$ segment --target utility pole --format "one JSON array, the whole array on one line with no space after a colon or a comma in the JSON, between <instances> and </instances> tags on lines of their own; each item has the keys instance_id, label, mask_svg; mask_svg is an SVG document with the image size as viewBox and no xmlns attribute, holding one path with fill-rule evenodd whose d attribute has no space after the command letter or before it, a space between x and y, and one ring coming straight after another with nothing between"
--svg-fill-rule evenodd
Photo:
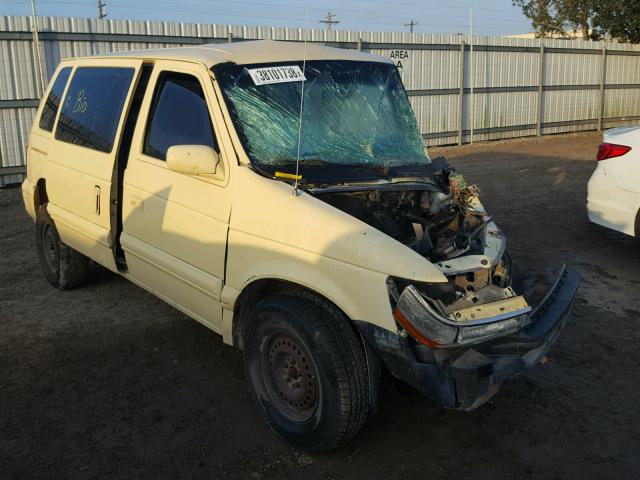
<instances>
[{"instance_id":1,"label":"utility pole","mask_svg":"<svg viewBox=\"0 0 640 480\"><path fill-rule=\"evenodd\" d=\"M334 14L329 11L326 16L324 20L320 20L319 23L323 23L327 25L328 30L331 31L333 26L334 25L340 23L339 21L332 19L337 15L335 14Z\"/></svg>"},{"instance_id":2,"label":"utility pole","mask_svg":"<svg viewBox=\"0 0 640 480\"><path fill-rule=\"evenodd\" d=\"M470 143L474 144L474 128L476 108L475 97L475 76L474 53L473 23L473 11L472 7L469 11L469 32L470 54L469 64L470 68L470 93L471 113L471 117L469 121L470 127Z\"/></svg>"},{"instance_id":3,"label":"utility pole","mask_svg":"<svg viewBox=\"0 0 640 480\"><path fill-rule=\"evenodd\" d=\"M32 44L34 56L34 60L36 63L36 79L37 89L39 90L39 94L42 95L46 86L41 56L39 41L35 0L31 0L32 14L31 22L32 26Z\"/></svg>"},{"instance_id":4,"label":"utility pole","mask_svg":"<svg viewBox=\"0 0 640 480\"><path fill-rule=\"evenodd\" d=\"M97 4L98 8L98 18L101 19L105 18L107 15L106 11L104 9L106 6L106 2L101 1L103 0L98 0Z\"/></svg>"},{"instance_id":5,"label":"utility pole","mask_svg":"<svg viewBox=\"0 0 640 480\"><path fill-rule=\"evenodd\" d=\"M404 24L405 27L409 27L410 29L410 33L414 33L414 26L418 25L418 23L412 20L408 23Z\"/></svg>"}]
</instances>

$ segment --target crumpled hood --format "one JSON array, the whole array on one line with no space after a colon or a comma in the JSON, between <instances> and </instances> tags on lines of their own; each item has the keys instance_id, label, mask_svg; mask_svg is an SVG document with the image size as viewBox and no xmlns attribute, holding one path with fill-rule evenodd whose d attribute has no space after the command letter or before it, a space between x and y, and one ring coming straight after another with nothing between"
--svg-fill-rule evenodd
<instances>
[{"instance_id":1,"label":"crumpled hood","mask_svg":"<svg viewBox=\"0 0 640 480\"><path fill-rule=\"evenodd\" d=\"M233 205L230 222L230 229L239 231L367 269L393 276L421 282L446 282L445 276L430 262L414 251L376 229L312 196L301 191L299 196L293 196L291 186L283 182L262 177L248 168L236 168L233 173Z\"/></svg>"}]
</instances>

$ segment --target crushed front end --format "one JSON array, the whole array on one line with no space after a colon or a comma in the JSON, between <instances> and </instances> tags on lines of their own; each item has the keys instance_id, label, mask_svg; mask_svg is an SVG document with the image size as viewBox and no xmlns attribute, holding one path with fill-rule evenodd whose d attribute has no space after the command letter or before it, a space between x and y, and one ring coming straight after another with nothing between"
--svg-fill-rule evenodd
<instances>
[{"instance_id":1,"label":"crushed front end","mask_svg":"<svg viewBox=\"0 0 640 480\"><path fill-rule=\"evenodd\" d=\"M514 291L510 258L506 251L506 238L481 205L476 187L467 185L463 177L445 164L442 169L422 182L398 182L394 185L359 186L353 189L333 188L315 192L320 198L388 234L430 260L446 278L447 282L421 283L399 278L388 278L389 299L399 331L392 332L365 322L357 322L364 338L393 375L448 408L470 410L478 407L495 395L505 380L522 373L539 362L556 339L566 322L579 282L579 275L565 266L545 296L532 307L526 297Z\"/></svg>"},{"instance_id":2,"label":"crushed front end","mask_svg":"<svg viewBox=\"0 0 640 480\"><path fill-rule=\"evenodd\" d=\"M394 304L394 314L399 326L398 333L390 332L365 322L358 322L358 327L368 343L393 375L448 408L464 410L475 409L493 397L505 380L520 374L537 364L557 338L567 319L579 281L578 273L564 266L555 282L542 301L533 310L518 296L511 297L515 302L498 301L483 305L477 316L466 320L454 320L455 315L445 316L431 304L431 299L414 285L407 285Z\"/></svg>"}]
</instances>

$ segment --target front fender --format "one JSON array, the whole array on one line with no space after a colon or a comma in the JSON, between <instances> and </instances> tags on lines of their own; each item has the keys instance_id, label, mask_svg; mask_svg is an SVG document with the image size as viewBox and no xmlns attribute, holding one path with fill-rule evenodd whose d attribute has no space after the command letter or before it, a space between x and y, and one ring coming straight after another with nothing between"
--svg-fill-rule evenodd
<instances>
[{"instance_id":1,"label":"front fender","mask_svg":"<svg viewBox=\"0 0 640 480\"><path fill-rule=\"evenodd\" d=\"M339 308L351 319L366 321L387 330L396 331L396 326L392 314L386 283L387 274L371 270L311 252L281 244L277 242L243 232L231 230L229 234L226 283L223 301L227 309L233 310L239 294L248 284L261 279L272 279L283 280L303 286L321 295Z\"/></svg>"},{"instance_id":2,"label":"front fender","mask_svg":"<svg viewBox=\"0 0 640 480\"><path fill-rule=\"evenodd\" d=\"M291 253L297 250L315 254L314 258L320 257L333 259L339 263L347 263L365 270L372 270L387 275L423 282L447 282L445 276L429 261L408 247L354 217L303 191L297 196L292 195L292 187L282 182L262 177L245 167L234 170L233 207L230 222L230 230L249 249L256 239L267 239L272 242L269 249ZM249 236L239 237L240 232L245 232ZM233 240L229 238L229 248L233 247ZM229 260L233 269L233 260Z\"/></svg>"}]
</instances>

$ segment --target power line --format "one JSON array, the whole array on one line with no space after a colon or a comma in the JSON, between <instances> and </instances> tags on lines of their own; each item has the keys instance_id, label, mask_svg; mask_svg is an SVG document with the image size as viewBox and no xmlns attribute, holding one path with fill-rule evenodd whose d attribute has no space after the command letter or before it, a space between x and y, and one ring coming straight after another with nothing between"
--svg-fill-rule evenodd
<instances>
[{"instance_id":1,"label":"power line","mask_svg":"<svg viewBox=\"0 0 640 480\"><path fill-rule=\"evenodd\" d=\"M333 26L334 25L339 23L341 22L337 20L333 20L333 18L337 15L335 14L334 14L329 11L326 16L324 20L320 20L319 23L323 23L327 25L328 30L331 31Z\"/></svg>"},{"instance_id":2,"label":"power line","mask_svg":"<svg viewBox=\"0 0 640 480\"><path fill-rule=\"evenodd\" d=\"M288 12L299 10L304 13L303 7L280 3L239 0L230 5L228 1L218 0L183 0L175 10L181 12L190 11L183 6L193 7L212 13L211 5L220 5L226 7L237 7L246 12L246 7L259 6L271 7L269 9L280 8ZM146 10L157 10L162 4L176 6L175 0L139 0L134 3L127 0L112 0L109 5L117 5L123 9ZM468 7L452 5L429 5L429 10L442 8L447 10L447 14L439 18L463 18L466 25ZM364 8L341 8L341 12L352 12L358 14L359 19L374 14L379 14L386 18L403 15L403 12L388 12ZM82 0L38 0L38 4L48 6L71 5L83 6L87 3ZM473 10L491 12L491 19L500 18L500 13L505 14L505 9L475 8ZM1 0L3 4L26 5L30 0ZM388 0L381 1L371 0L351 0L355 2L366 2L370 4L388 4ZM405 2L393 2L399 4L424 7L424 4ZM451 9L465 9L464 13L452 13ZM513 23L513 20L506 20L514 17L504 17L504 23ZM309 11L321 11L320 7L311 7ZM348 23L367 23L361 21ZM169 10L163 7L158 10ZM413 12L414 19L417 12ZM345 19L340 23L346 23Z\"/></svg>"},{"instance_id":3,"label":"power line","mask_svg":"<svg viewBox=\"0 0 640 480\"><path fill-rule=\"evenodd\" d=\"M207 5L218 4L222 6L214 10L215 14L251 18L301 20L305 18L303 10L298 15L296 11L301 7L250 1L242 1L232 4L214 0L208 0ZM212 10L201 2L185 0L181 2L181 7L175 6L174 0L140 0L134 3L121 0L112 0L110 5L116 5L122 9L147 11L152 8L154 11L197 12L212 14ZM325 18L321 23L332 21L336 23L383 25L396 25L401 18L392 21L392 17L399 17L402 12L386 12L366 10L343 9L360 13L355 17L344 18L340 21L334 20L336 14L332 13L330 19ZM438 20L434 23L438 26L451 26L462 27L468 23L466 11L465 14L449 14L443 17L445 21ZM258 6L267 6L271 6L269 15L248 15L245 7ZM513 25L513 21L500 20L499 16L492 15L490 22L482 22L485 26ZM414 21L429 23L429 20L434 21L433 17L416 16L414 11ZM386 21L375 21L377 15L371 14L378 14ZM237 13L232 13L231 9L237 9ZM310 10L318 10L320 9L311 7ZM191 8L185 9L188 4Z\"/></svg>"},{"instance_id":4,"label":"power line","mask_svg":"<svg viewBox=\"0 0 640 480\"><path fill-rule=\"evenodd\" d=\"M292 5L288 7L282 3L267 3L263 0L238 0L232 4L217 0L183 0L179 6L172 0L138 0L134 3L127 0L108 0L101 2L109 5L109 18L136 19L149 19L146 14L150 11L180 14L170 17L176 21L192 22L196 21L205 22L216 21L221 24L232 18L243 18L246 22L250 19L260 19L259 24L273 26L272 22L285 23L302 23L305 19L303 12L298 13L299 7ZM408 12L384 12L364 9L342 9L340 23L345 27L356 28L362 24L370 28L383 27L389 31L398 31L397 25L404 25L403 17ZM435 18L417 11L422 9L409 9L414 11L409 13L414 23L420 23L422 30L445 33L463 31L468 21L467 16L454 11ZM479 21L478 26L484 35L504 35L525 31L528 26L517 27L513 21L508 21L497 14ZM85 0L38 0L38 4L48 10L61 5L88 6ZM246 9L252 6L258 7L272 5L269 13L261 14L258 8ZM28 4L31 0L0 0L9 4ZM338 23L334 13L330 12L332 17L322 22L330 21ZM343 17L343 11L361 12ZM145 12L144 16L133 14L136 10ZM189 13L196 18L185 18L185 13ZM373 4L382 2L374 0L368 0ZM478 8L482 11L497 11L495 10ZM57 8L55 14L60 15L61 11ZM212 10L211 5L221 6ZM320 10L313 7L309 10ZM91 16L88 11L84 15ZM228 17L224 21L220 17ZM75 14L80 9L74 9ZM275 0L283 2L287 0ZM405 4L410 2L399 2Z\"/></svg>"},{"instance_id":5,"label":"power line","mask_svg":"<svg viewBox=\"0 0 640 480\"><path fill-rule=\"evenodd\" d=\"M404 26L406 26L410 28L410 33L414 33L414 26L418 25L419 24L412 19L409 23L405 23Z\"/></svg>"},{"instance_id":6,"label":"power line","mask_svg":"<svg viewBox=\"0 0 640 480\"><path fill-rule=\"evenodd\" d=\"M98 0L97 7L98 5L98 18L101 19L105 18L107 15L106 11L104 10L106 6L106 2L101 1L103 0Z\"/></svg>"},{"instance_id":7,"label":"power line","mask_svg":"<svg viewBox=\"0 0 640 480\"><path fill-rule=\"evenodd\" d=\"M283 9L279 18L299 19L304 18L304 12L300 6L240 0L229 5L228 1L216 0L199 1L189 0L182 0L179 7L175 4L175 0L139 0L133 3L128 0L111 0L109 5L118 7L122 10L161 11L217 13L225 14L229 12L228 8L235 8L239 10L237 16L246 15L247 7L269 6L273 15L275 9ZM342 8L341 11L353 12L357 15L358 21L353 16L338 22L341 23L391 25L397 22L390 19L397 16L399 21L405 13L399 12L390 12L367 9L353 9ZM459 26L467 24L467 11L463 14L450 12L440 17L450 21L446 23L437 20L436 25L453 25L449 22L459 19ZM48 6L71 5L83 6L87 4L82 0L38 0L38 4ZM513 20L500 19L500 15L491 14L491 24L513 24ZM425 17L417 12L413 12L413 19L419 21L433 20L433 16ZM2 0L2 3L23 5L30 0ZM368 22L367 20L376 19L378 15L388 21ZM479 10L506 13L502 10L475 8ZM252 18L277 18L273 16L256 15ZM223 8L210 9L211 5L219 5ZM310 10L320 11L322 9L311 7ZM373 3L384 3L373 0L367 0ZM300 14L296 16L295 10L301 10ZM406 3L404 4L418 5L414 3ZM435 4L432 8L439 8ZM449 8L458 8L456 5Z\"/></svg>"}]
</instances>

